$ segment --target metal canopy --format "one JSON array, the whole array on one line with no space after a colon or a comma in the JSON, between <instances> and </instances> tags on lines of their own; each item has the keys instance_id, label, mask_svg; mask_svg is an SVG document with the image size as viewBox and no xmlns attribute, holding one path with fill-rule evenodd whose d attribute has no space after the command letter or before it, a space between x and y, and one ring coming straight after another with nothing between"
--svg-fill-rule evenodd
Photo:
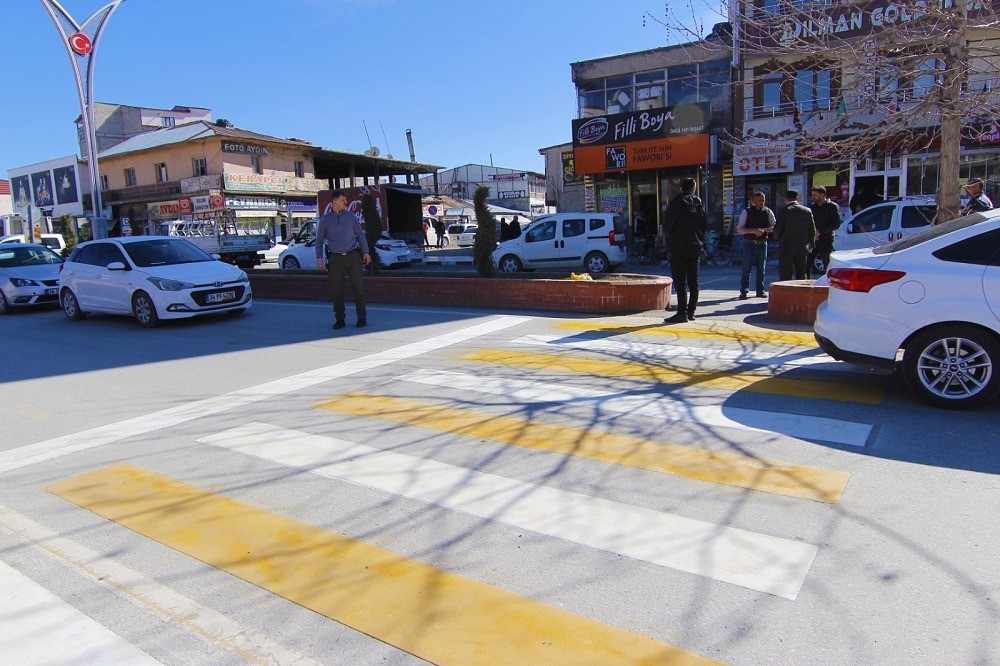
<instances>
[{"instance_id":1,"label":"metal canopy","mask_svg":"<svg viewBox=\"0 0 1000 666\"><path fill-rule=\"evenodd\" d=\"M319 148L312 151L314 164L317 178L324 179L346 178L355 177L359 178L385 176L397 176L431 174L444 168L440 166L379 157L373 157L360 154Z\"/></svg>"}]
</instances>

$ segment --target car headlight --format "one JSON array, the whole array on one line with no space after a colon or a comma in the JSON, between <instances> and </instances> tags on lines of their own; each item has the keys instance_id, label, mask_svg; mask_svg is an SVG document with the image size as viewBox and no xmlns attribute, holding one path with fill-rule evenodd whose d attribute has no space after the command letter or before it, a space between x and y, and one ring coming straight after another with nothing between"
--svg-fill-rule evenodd
<instances>
[{"instance_id":1,"label":"car headlight","mask_svg":"<svg viewBox=\"0 0 1000 666\"><path fill-rule=\"evenodd\" d=\"M18 278L11 278L11 282L14 287L20 287L39 286L37 282L33 280Z\"/></svg>"},{"instance_id":2,"label":"car headlight","mask_svg":"<svg viewBox=\"0 0 1000 666\"><path fill-rule=\"evenodd\" d=\"M241 271L238 278L237 277L237 282L249 282L249 280L248 275L244 272L246 271Z\"/></svg>"},{"instance_id":3,"label":"car headlight","mask_svg":"<svg viewBox=\"0 0 1000 666\"><path fill-rule=\"evenodd\" d=\"M159 290L173 292L193 288L193 284L163 278L149 277L148 281L155 285Z\"/></svg>"}]
</instances>

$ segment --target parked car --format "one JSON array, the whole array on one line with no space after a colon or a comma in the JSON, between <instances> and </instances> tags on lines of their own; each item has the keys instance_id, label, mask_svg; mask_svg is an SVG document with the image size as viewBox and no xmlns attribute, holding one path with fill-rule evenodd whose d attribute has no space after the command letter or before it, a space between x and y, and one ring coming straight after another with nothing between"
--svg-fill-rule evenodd
<instances>
[{"instance_id":1,"label":"parked car","mask_svg":"<svg viewBox=\"0 0 1000 666\"><path fill-rule=\"evenodd\" d=\"M41 234L41 244L58 253L60 253L67 247L64 239L60 234ZM0 244L17 243L26 243L24 235L10 235L0 238Z\"/></svg>"},{"instance_id":2,"label":"parked car","mask_svg":"<svg viewBox=\"0 0 1000 666\"><path fill-rule=\"evenodd\" d=\"M478 225L467 225L462 232L457 235L457 247L472 247L475 243L476 233L478 230Z\"/></svg>"},{"instance_id":3,"label":"parked car","mask_svg":"<svg viewBox=\"0 0 1000 666\"><path fill-rule=\"evenodd\" d=\"M814 333L824 351L837 359L867 367L901 371L908 386L917 395L932 404L950 408L972 407L993 399L1000 391L1000 210L969 215L871 249L834 252L827 278L830 284L829 299L820 307Z\"/></svg>"},{"instance_id":4,"label":"parked car","mask_svg":"<svg viewBox=\"0 0 1000 666\"><path fill-rule=\"evenodd\" d=\"M278 262L283 251L289 247L290 243L289 241L277 241L270 249L257 251L259 256L260 256L263 263Z\"/></svg>"},{"instance_id":5,"label":"parked car","mask_svg":"<svg viewBox=\"0 0 1000 666\"><path fill-rule=\"evenodd\" d=\"M316 265L315 245L316 227L316 221L309 221L296 236L294 243L280 254L278 261L281 268L287 270L313 269ZM405 242L390 237L387 233L383 232L376 244L374 250L378 255L382 265L388 268L403 265L409 265L412 259L410 250Z\"/></svg>"},{"instance_id":6,"label":"parked car","mask_svg":"<svg viewBox=\"0 0 1000 666\"><path fill-rule=\"evenodd\" d=\"M458 243L459 236L464 233L470 228L476 227L478 225L467 223L454 223L446 226L445 245L457 245Z\"/></svg>"},{"instance_id":7,"label":"parked car","mask_svg":"<svg viewBox=\"0 0 1000 666\"><path fill-rule=\"evenodd\" d=\"M520 237L502 242L492 254L494 263L500 272L514 272L526 269L547 268L583 269L596 274L610 272L626 260L625 240L626 222L618 215L602 213L561 213L538 218L523 230Z\"/></svg>"},{"instance_id":8,"label":"parked car","mask_svg":"<svg viewBox=\"0 0 1000 666\"><path fill-rule=\"evenodd\" d=\"M908 197L875 205L860 211L855 215L844 221L836 234L834 246L836 250L849 250L876 247L917 233L932 225L937 212L937 206L933 198L923 197Z\"/></svg>"},{"instance_id":9,"label":"parked car","mask_svg":"<svg viewBox=\"0 0 1000 666\"><path fill-rule=\"evenodd\" d=\"M247 275L239 268L216 259L185 239L159 236L139 236L92 241L79 245L62 265L60 276L60 302L65 315L72 320L78 320L91 313L131 314L142 327L155 327L161 320L185 318L215 312L242 312L251 307L252 295Z\"/></svg>"},{"instance_id":10,"label":"parked car","mask_svg":"<svg viewBox=\"0 0 1000 666\"><path fill-rule=\"evenodd\" d=\"M0 315L8 314L16 307L23 307L58 303L59 269L63 262L61 257L42 244L5 243L0 245Z\"/></svg>"}]
</instances>

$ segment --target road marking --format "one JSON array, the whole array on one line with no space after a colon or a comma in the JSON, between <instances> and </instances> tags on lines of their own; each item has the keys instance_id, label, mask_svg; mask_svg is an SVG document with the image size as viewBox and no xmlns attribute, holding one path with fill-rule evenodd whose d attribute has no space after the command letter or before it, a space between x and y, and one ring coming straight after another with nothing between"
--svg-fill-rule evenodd
<instances>
[{"instance_id":1,"label":"road marking","mask_svg":"<svg viewBox=\"0 0 1000 666\"><path fill-rule=\"evenodd\" d=\"M818 550L812 545L515 480L426 459L386 451L338 439L257 423L252 423L197 440L329 478L363 486L642 561L789 599L795 600Z\"/></svg>"},{"instance_id":2,"label":"road marking","mask_svg":"<svg viewBox=\"0 0 1000 666\"><path fill-rule=\"evenodd\" d=\"M765 460L729 451L708 451L692 447L651 441L636 437L605 432L595 429L586 430L469 410L452 408L425 402L383 396L349 393L318 404L322 408L343 413L374 418L517 446L547 451L720 484L829 503L838 503L850 477L849 473Z\"/></svg>"},{"instance_id":3,"label":"road marking","mask_svg":"<svg viewBox=\"0 0 1000 666\"><path fill-rule=\"evenodd\" d=\"M852 446L865 446L872 429L872 425L787 413L769 412L685 402L673 397L651 392L640 394L627 391L592 389L567 385L474 375L454 372L423 370L397 377L402 381L503 396L516 400L534 403L568 403L593 409L629 414L643 414L670 421L691 422L708 427L722 427L743 430L773 433L806 440L816 440Z\"/></svg>"},{"instance_id":4,"label":"road marking","mask_svg":"<svg viewBox=\"0 0 1000 666\"><path fill-rule=\"evenodd\" d=\"M0 561L0 662L7 664L157 664L161 663L11 567Z\"/></svg>"},{"instance_id":5,"label":"road marking","mask_svg":"<svg viewBox=\"0 0 1000 666\"><path fill-rule=\"evenodd\" d=\"M440 309L428 307L420 308L367 303L367 310L407 313L453 315L457 313L474 313L476 317L483 317L482 309L456 307L449 309ZM260 299L254 298L254 305L270 305L305 308L320 308L332 312L331 302L299 302L276 299Z\"/></svg>"},{"instance_id":6,"label":"road marking","mask_svg":"<svg viewBox=\"0 0 1000 666\"><path fill-rule=\"evenodd\" d=\"M559 323L556 328L568 330L596 332L612 334L626 334L633 333L646 335L667 336L720 340L743 344L777 344L818 347L813 334L793 331L776 331L731 327L715 324L709 326L689 325L691 326L653 324L633 326L624 326L612 323L593 323L578 321Z\"/></svg>"},{"instance_id":7,"label":"road marking","mask_svg":"<svg viewBox=\"0 0 1000 666\"><path fill-rule=\"evenodd\" d=\"M500 350L481 350L462 356L462 360L482 362L515 367L627 379L668 384L675 386L776 395L802 398L830 400L878 405L885 400L885 387L870 383L852 383L829 380L785 378L750 373L671 368L660 365L629 361L596 359L573 356L528 353Z\"/></svg>"},{"instance_id":8,"label":"road marking","mask_svg":"<svg viewBox=\"0 0 1000 666\"><path fill-rule=\"evenodd\" d=\"M203 417L227 411L314 386L336 379L370 370L402 360L408 359L512 327L530 321L523 317L502 316L491 320L434 337L258 385L115 423L13 449L0 453L0 473L97 447L127 438L141 435Z\"/></svg>"},{"instance_id":9,"label":"road marking","mask_svg":"<svg viewBox=\"0 0 1000 666\"><path fill-rule=\"evenodd\" d=\"M0 505L0 529L28 544L75 573L103 586L135 605L154 612L209 643L231 651L242 660L252 664L294 664L298 666L318 666L318 663L293 650L272 641L266 636L238 623L217 611L180 594L149 577L74 541L61 536L57 533L6 507Z\"/></svg>"},{"instance_id":10,"label":"road marking","mask_svg":"<svg viewBox=\"0 0 1000 666\"><path fill-rule=\"evenodd\" d=\"M706 659L634 632L613 627L391 552L127 464L120 464L47 485L50 492L174 549L418 657L437 664L554 663L711 663Z\"/></svg>"},{"instance_id":11,"label":"road marking","mask_svg":"<svg viewBox=\"0 0 1000 666\"><path fill-rule=\"evenodd\" d=\"M653 359L669 362L678 359L707 360L781 368L790 367L807 367L816 370L863 374L854 366L836 361L824 354L817 355L815 351L788 353L778 353L753 350L680 345L663 343L653 343L606 339L585 339L573 337L542 335L529 335L513 340L511 344L527 346L551 346L627 356L638 360Z\"/></svg>"}]
</instances>

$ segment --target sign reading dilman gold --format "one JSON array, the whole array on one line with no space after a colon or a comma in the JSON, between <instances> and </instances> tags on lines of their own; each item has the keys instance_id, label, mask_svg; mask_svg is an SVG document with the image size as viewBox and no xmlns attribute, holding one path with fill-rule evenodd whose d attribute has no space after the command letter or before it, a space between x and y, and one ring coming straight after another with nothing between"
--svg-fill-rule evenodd
<instances>
[{"instance_id":1,"label":"sign reading dilman gold","mask_svg":"<svg viewBox=\"0 0 1000 666\"><path fill-rule=\"evenodd\" d=\"M710 105L700 103L610 115L573 121L575 175L586 175L674 166L705 164L709 154L709 135L707 131L710 115Z\"/></svg>"}]
</instances>

